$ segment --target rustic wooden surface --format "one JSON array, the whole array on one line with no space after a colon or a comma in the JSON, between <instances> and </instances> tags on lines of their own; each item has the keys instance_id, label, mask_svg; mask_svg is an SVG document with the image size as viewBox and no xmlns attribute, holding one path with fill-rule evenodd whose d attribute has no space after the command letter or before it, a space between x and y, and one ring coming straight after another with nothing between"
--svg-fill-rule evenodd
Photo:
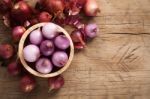
<instances>
[{"instance_id":1,"label":"rustic wooden surface","mask_svg":"<svg viewBox=\"0 0 150 99\"><path fill-rule=\"evenodd\" d=\"M47 93L47 83L45 79L37 78L39 86L36 89L36 90L29 94L22 94L18 88L19 78L8 75L5 68L0 67L0 98L3 99L150 99L150 34L150 0L98 0L102 13L97 17L90 21L92 22L96 22L99 26L100 31L97 38L92 42L88 44L86 49L76 54L72 63L71 67L63 74L66 80L66 82L63 88L57 92L53 93ZM8 29L3 27L2 23L0 27L0 32L1 38L8 33Z\"/></svg>"}]
</instances>

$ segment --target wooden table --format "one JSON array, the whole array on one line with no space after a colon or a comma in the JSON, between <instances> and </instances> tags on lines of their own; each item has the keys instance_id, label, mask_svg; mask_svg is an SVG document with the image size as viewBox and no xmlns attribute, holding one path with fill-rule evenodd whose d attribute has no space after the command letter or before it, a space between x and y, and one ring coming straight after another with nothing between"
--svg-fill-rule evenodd
<instances>
[{"instance_id":1,"label":"wooden table","mask_svg":"<svg viewBox=\"0 0 150 99\"><path fill-rule=\"evenodd\" d=\"M0 69L0 99L150 99L150 0L97 0L101 9L101 13L95 18L90 21L92 22L96 22L99 26L100 31L97 38L87 45L87 48L80 52L76 53L72 64L68 70L63 74L66 80L65 84L63 88L57 92L53 93L47 93L47 83L45 79L37 78L38 82L38 87L33 92L29 94L25 94L21 93L18 87L19 83L19 77L12 77L7 73L6 68L2 67ZM0 29L0 38L11 32L1 24Z\"/></svg>"}]
</instances>

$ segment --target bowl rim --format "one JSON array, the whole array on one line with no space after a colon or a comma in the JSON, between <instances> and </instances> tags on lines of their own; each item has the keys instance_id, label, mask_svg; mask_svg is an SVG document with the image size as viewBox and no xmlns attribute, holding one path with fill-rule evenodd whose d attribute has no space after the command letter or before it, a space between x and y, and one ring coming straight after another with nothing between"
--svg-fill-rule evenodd
<instances>
[{"instance_id":1,"label":"bowl rim","mask_svg":"<svg viewBox=\"0 0 150 99\"><path fill-rule=\"evenodd\" d=\"M70 52L68 62L65 64L66 65L57 71L52 73L47 74L43 74L33 69L28 65L23 56L23 50L25 41L28 36L31 32L37 28L39 28L43 26L48 23L53 23L51 22L42 22L44 23L39 23L34 25L27 29L23 35L22 36L19 43L18 51L18 55L23 66L28 72L38 77L46 78L51 77L53 77L61 74L65 71L67 70L70 65L72 60L73 60L74 52L74 46L71 38L67 31L61 27L59 25L55 24L58 28L58 33L60 29L60 33L61 32L69 39L70 43Z\"/></svg>"}]
</instances>

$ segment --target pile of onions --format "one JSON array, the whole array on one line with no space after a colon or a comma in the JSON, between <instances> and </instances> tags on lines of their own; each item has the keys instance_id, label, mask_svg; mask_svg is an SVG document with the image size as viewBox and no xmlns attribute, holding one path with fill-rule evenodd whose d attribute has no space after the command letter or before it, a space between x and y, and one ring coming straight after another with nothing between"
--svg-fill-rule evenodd
<instances>
[{"instance_id":1,"label":"pile of onions","mask_svg":"<svg viewBox=\"0 0 150 99\"><path fill-rule=\"evenodd\" d=\"M53 70L57 69L61 69L68 61L69 54L66 50L70 48L70 42L68 38L61 32L59 32L57 25L56 25L52 23L47 23L42 27L38 29L32 31L29 36L29 41L25 47L24 46L23 53L24 59L29 63L34 63L36 71L37 71L43 74L47 74L53 72Z\"/></svg>"},{"instance_id":2,"label":"pile of onions","mask_svg":"<svg viewBox=\"0 0 150 99\"><path fill-rule=\"evenodd\" d=\"M97 36L98 26L94 23L90 23L86 24L82 21L83 19L81 15L82 11L86 17L87 16L89 20L89 18L97 16L100 11L98 4L95 0L0 0L0 14L2 14L3 21L4 25L12 29L11 38L12 36L12 43L4 43L0 44L0 59L6 63L9 74L14 76L20 74L22 77L20 83L20 87L23 92L31 92L36 86L36 81L34 77L30 75L22 68L20 63L16 55L17 55L18 44L22 36L28 28L38 23L43 22L52 22L57 24L61 26L65 26L67 25L74 28L74 29L70 34L73 42L76 49L81 49L85 48L87 41L93 39ZM51 23L49 23L41 28L36 29L30 33L27 44L24 48L23 52L24 58L27 62L36 65L33 67L37 71L43 74L48 74L60 69L67 63L69 56L68 52L67 52L70 47L70 43L67 37L61 33L57 31L57 27ZM48 86L50 90L54 89L58 89L62 87L64 83L63 77L59 75L59 76L52 78L48 78Z\"/></svg>"}]
</instances>

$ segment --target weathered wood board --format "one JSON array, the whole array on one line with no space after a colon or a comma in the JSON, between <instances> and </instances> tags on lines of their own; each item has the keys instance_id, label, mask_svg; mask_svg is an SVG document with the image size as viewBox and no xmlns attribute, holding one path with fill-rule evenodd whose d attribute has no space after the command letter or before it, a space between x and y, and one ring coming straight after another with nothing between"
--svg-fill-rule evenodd
<instances>
[{"instance_id":1,"label":"weathered wood board","mask_svg":"<svg viewBox=\"0 0 150 99\"><path fill-rule=\"evenodd\" d=\"M18 88L19 84L19 78L9 76L5 67L0 67L0 98L3 99L150 99L150 0L97 0L101 9L101 13L95 18L90 21L92 22L96 22L99 26L100 31L97 38L87 45L87 48L80 52L76 53L72 64L68 70L63 74L65 78L66 82L63 88L57 92L52 94L47 93L47 83L45 79L37 78L38 82L38 86L36 90L29 94L22 94ZM0 38L6 37L11 32L6 28L5 28L1 21L0 28Z\"/></svg>"}]
</instances>

